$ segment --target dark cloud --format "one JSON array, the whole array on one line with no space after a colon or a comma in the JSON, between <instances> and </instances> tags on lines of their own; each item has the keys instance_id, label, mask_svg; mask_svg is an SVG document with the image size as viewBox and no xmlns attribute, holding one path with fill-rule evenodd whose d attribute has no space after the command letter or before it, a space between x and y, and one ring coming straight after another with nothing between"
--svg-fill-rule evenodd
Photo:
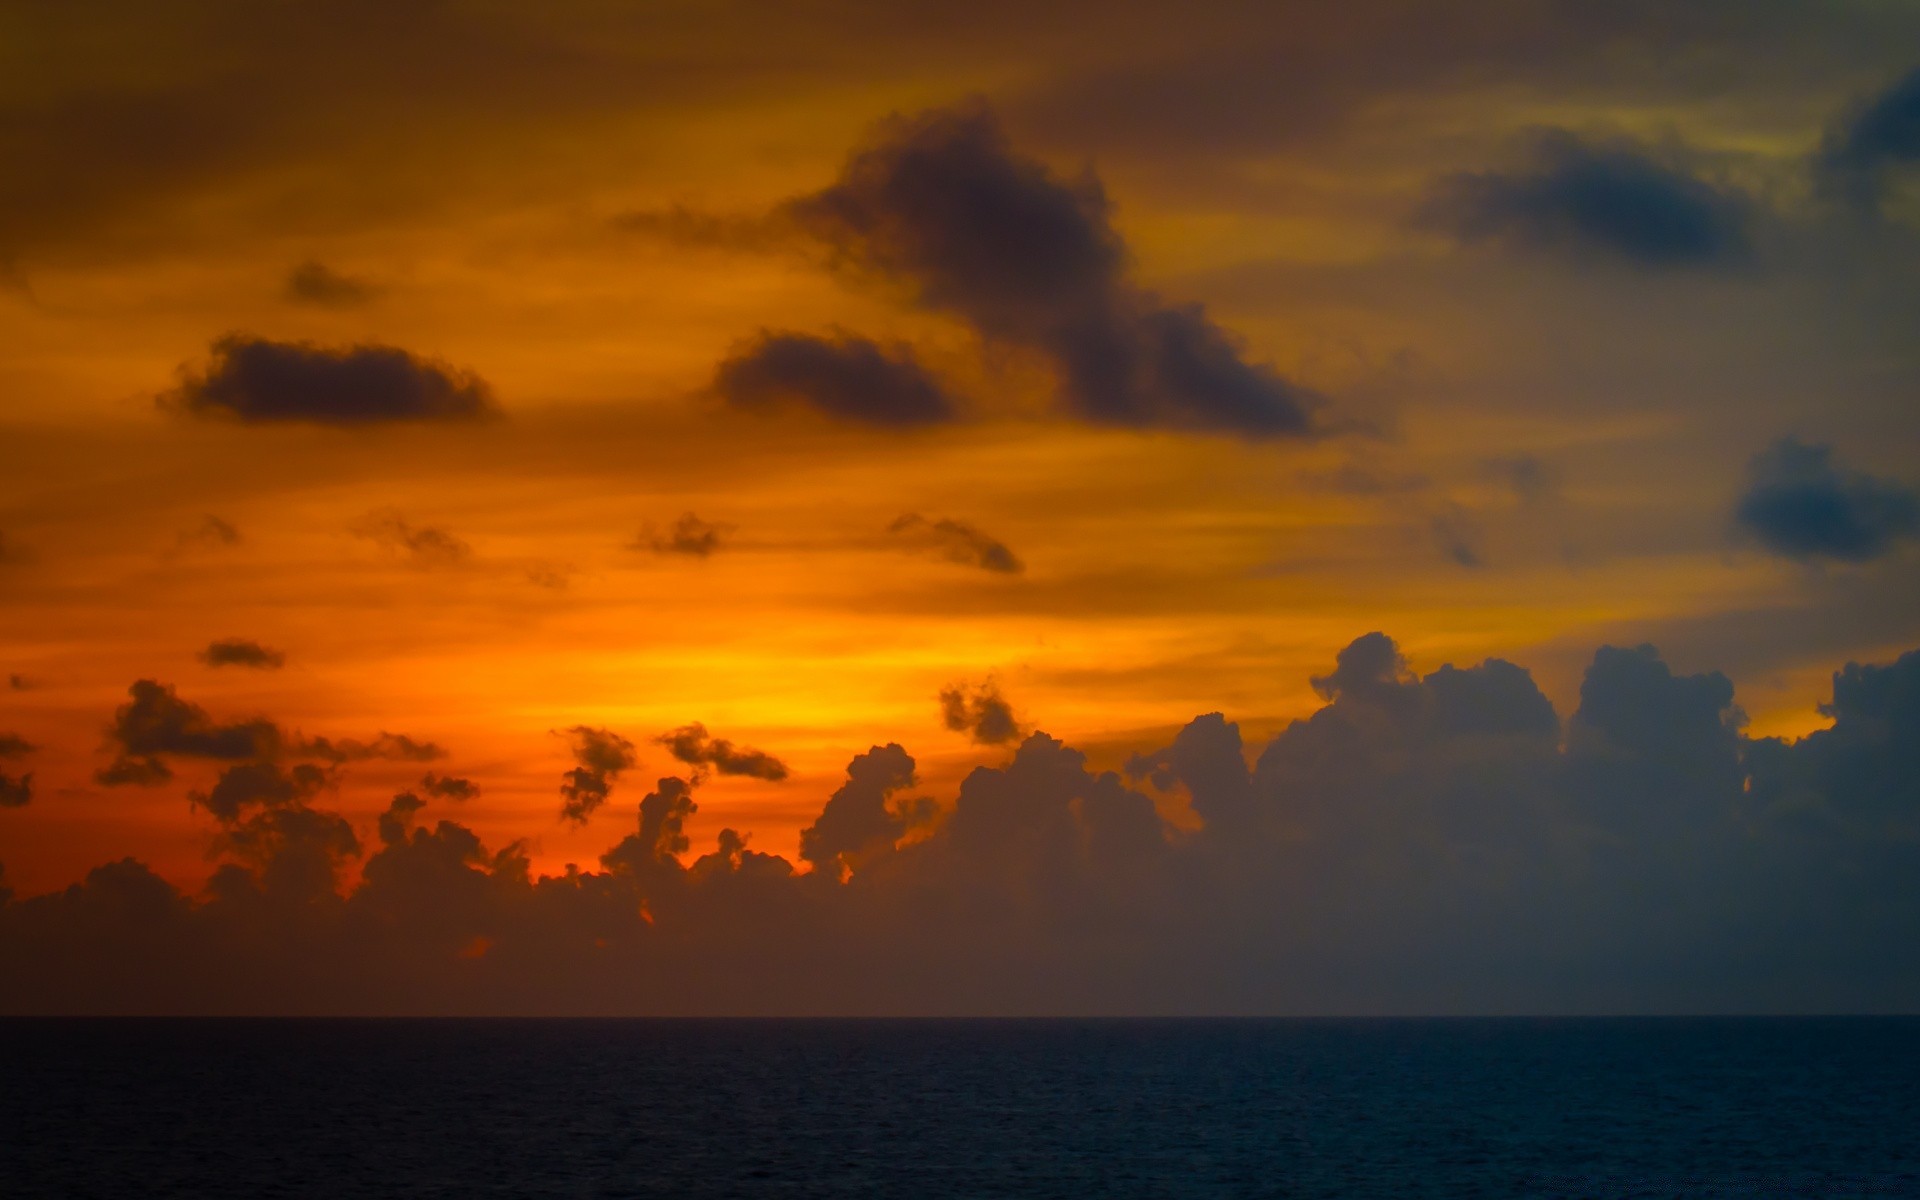
<instances>
[{"instance_id":1,"label":"dark cloud","mask_svg":"<svg viewBox=\"0 0 1920 1200\"><path fill-rule=\"evenodd\" d=\"M944 724L949 730L967 733L974 742L985 745L998 745L1021 738L1026 732L1015 718L1011 706L1001 693L995 681L989 680L977 686L958 684L942 689L938 696Z\"/></svg>"},{"instance_id":2,"label":"dark cloud","mask_svg":"<svg viewBox=\"0 0 1920 1200\"><path fill-rule=\"evenodd\" d=\"M1551 465L1528 453L1482 460L1479 468L1484 477L1508 490L1515 500L1523 504L1537 504L1556 498L1561 484L1560 473Z\"/></svg>"},{"instance_id":3,"label":"dark cloud","mask_svg":"<svg viewBox=\"0 0 1920 1200\"><path fill-rule=\"evenodd\" d=\"M536 877L522 845L492 850L456 822L425 827L421 797L401 792L378 819L379 844L362 860L351 825L315 805L332 780L322 767L236 761L198 802L217 820L220 865L201 896L186 897L133 861L110 864L60 893L0 901L0 1010L12 1012L987 1013L1773 1012L1909 1011L1920 994L1920 966L1907 954L1920 906L1909 884L1920 863L1920 651L1836 673L1826 728L1797 742L1747 738L1726 676L1675 672L1649 647L1599 649L1566 726L1524 668L1499 660L1416 673L1390 637L1358 637L1314 683L1326 703L1253 748L1221 713L1203 715L1128 765L1160 802L1043 732L1028 736L1005 762L973 770L939 812L915 797L915 760L895 743L859 754L802 839L804 872L729 829L691 863L694 784L667 776L639 803L632 832L600 857L600 869ZM616 736L572 730L581 759L604 777L633 756ZM1185 800L1194 819L1171 825L1160 812Z\"/></svg>"},{"instance_id":4,"label":"dark cloud","mask_svg":"<svg viewBox=\"0 0 1920 1200\"><path fill-rule=\"evenodd\" d=\"M1775 553L1803 561L1865 562L1888 554L1900 540L1920 536L1920 493L1909 487L1842 467L1834 459L1831 446L1806 443L1791 435L1771 445L1750 462L1748 490L1740 497L1734 514L1739 525Z\"/></svg>"},{"instance_id":5,"label":"dark cloud","mask_svg":"<svg viewBox=\"0 0 1920 1200\"><path fill-rule=\"evenodd\" d=\"M117 751L113 764L95 773L97 781L107 785L128 784L153 785L170 779L172 774L161 759L162 755L232 761L276 758L285 741L278 725L262 717L223 723L215 721L202 707L179 698L173 687L144 678L129 686L130 701L117 709L108 733L109 744Z\"/></svg>"},{"instance_id":6,"label":"dark cloud","mask_svg":"<svg viewBox=\"0 0 1920 1200\"><path fill-rule=\"evenodd\" d=\"M675 554L706 558L720 548L732 527L703 520L691 512L685 512L663 534L649 527L636 544L636 548L645 548L659 554Z\"/></svg>"},{"instance_id":7,"label":"dark cloud","mask_svg":"<svg viewBox=\"0 0 1920 1200\"><path fill-rule=\"evenodd\" d=\"M889 803L899 791L917 784L915 760L897 743L888 743L856 756L847 767L847 782L832 794L817 820L801 833L801 859L837 879L845 872L853 872L874 855L890 851L909 826L913 809Z\"/></svg>"},{"instance_id":8,"label":"dark cloud","mask_svg":"<svg viewBox=\"0 0 1920 1200\"><path fill-rule=\"evenodd\" d=\"M907 427L947 422L958 416L959 403L938 378L921 365L909 346L885 347L869 339L843 333L828 337L794 333L762 332L758 337L735 348L716 370L713 388L729 404L743 408L763 408L789 404L811 408L838 419L879 426Z\"/></svg>"},{"instance_id":9,"label":"dark cloud","mask_svg":"<svg viewBox=\"0 0 1920 1200\"><path fill-rule=\"evenodd\" d=\"M425 567L460 565L472 557L472 547L446 528L434 526L415 526L396 510L388 508L370 512L349 526L349 532L405 556L417 565Z\"/></svg>"},{"instance_id":10,"label":"dark cloud","mask_svg":"<svg viewBox=\"0 0 1920 1200\"><path fill-rule=\"evenodd\" d=\"M22 807L31 802L33 774L29 773L17 776L0 772L0 808ZM24 757L34 752L37 748L16 734L0 734L0 760Z\"/></svg>"},{"instance_id":11,"label":"dark cloud","mask_svg":"<svg viewBox=\"0 0 1920 1200\"><path fill-rule=\"evenodd\" d=\"M231 523L215 515L207 514L197 526L181 532L176 538L175 549L180 551L198 548L225 548L240 544L243 539L238 529Z\"/></svg>"},{"instance_id":12,"label":"dark cloud","mask_svg":"<svg viewBox=\"0 0 1920 1200\"><path fill-rule=\"evenodd\" d=\"M196 416L231 418L250 423L301 422L345 427L408 421L462 421L484 417L496 411L489 387L475 375L394 347L372 344L328 348L305 342L279 342L234 332L213 342L209 364L198 370L183 369L181 386L158 399L164 409Z\"/></svg>"},{"instance_id":13,"label":"dark cloud","mask_svg":"<svg viewBox=\"0 0 1920 1200\"><path fill-rule=\"evenodd\" d=\"M696 722L675 729L655 739L656 743L666 746L675 759L696 767L710 767L722 775L744 776L771 781L786 780L789 768L776 757L751 747L737 747L727 739L711 737L703 724Z\"/></svg>"},{"instance_id":14,"label":"dark cloud","mask_svg":"<svg viewBox=\"0 0 1920 1200\"><path fill-rule=\"evenodd\" d=\"M1708 183L1631 143L1590 140L1555 129L1538 136L1529 167L1516 172L1457 173L1439 183L1420 214L1420 224L1445 231L1467 244L1496 240L1524 247L1597 252L1652 269L1740 264L1751 256L1751 202L1741 193Z\"/></svg>"},{"instance_id":15,"label":"dark cloud","mask_svg":"<svg viewBox=\"0 0 1920 1200\"><path fill-rule=\"evenodd\" d=\"M0 759L7 759L23 757L34 752L38 748L15 734L0 734Z\"/></svg>"},{"instance_id":16,"label":"dark cloud","mask_svg":"<svg viewBox=\"0 0 1920 1200\"><path fill-rule=\"evenodd\" d=\"M1475 569L1486 565L1482 544L1484 535L1479 523L1471 512L1458 505L1448 505L1429 519L1429 531L1436 545L1447 559L1464 568Z\"/></svg>"},{"instance_id":17,"label":"dark cloud","mask_svg":"<svg viewBox=\"0 0 1920 1200\"><path fill-rule=\"evenodd\" d=\"M480 788L469 779L428 772L422 777L420 788L432 797L457 801L471 800L479 794Z\"/></svg>"},{"instance_id":18,"label":"dark cloud","mask_svg":"<svg viewBox=\"0 0 1920 1200\"><path fill-rule=\"evenodd\" d=\"M366 280L337 271L316 260L307 260L294 267L289 273L284 284L283 296L291 302L329 308L348 308L364 305L377 297L381 289Z\"/></svg>"},{"instance_id":19,"label":"dark cloud","mask_svg":"<svg viewBox=\"0 0 1920 1200\"><path fill-rule=\"evenodd\" d=\"M261 669L277 669L285 665L285 654L248 639L221 639L211 643L197 656L206 665L216 667L233 665Z\"/></svg>"},{"instance_id":20,"label":"dark cloud","mask_svg":"<svg viewBox=\"0 0 1920 1200\"><path fill-rule=\"evenodd\" d=\"M1004 543L967 524L946 518L931 521L917 513L907 513L889 524L887 532L905 546L918 552L997 573L1018 574L1024 570L1024 564Z\"/></svg>"},{"instance_id":21,"label":"dark cloud","mask_svg":"<svg viewBox=\"0 0 1920 1200\"><path fill-rule=\"evenodd\" d=\"M10 673L7 678L7 687L11 690L30 690L36 685L32 679L19 673Z\"/></svg>"},{"instance_id":22,"label":"dark cloud","mask_svg":"<svg viewBox=\"0 0 1920 1200\"><path fill-rule=\"evenodd\" d=\"M447 756L444 748L432 742L423 742L406 735L382 731L372 740L320 737L296 739L292 744L292 754L297 757L313 758L335 763L375 760L414 762L433 761Z\"/></svg>"},{"instance_id":23,"label":"dark cloud","mask_svg":"<svg viewBox=\"0 0 1920 1200\"><path fill-rule=\"evenodd\" d=\"M1296 436L1309 432L1317 397L1243 355L1238 341L1197 306L1172 304L1128 281L1126 249L1111 222L1111 205L1099 181L1088 171L1067 179L1015 151L990 108L976 103L888 120L850 159L836 184L787 205L789 219L828 245L842 270L905 292L922 307L959 316L989 339L1039 353L1053 365L1063 406L1080 418L1112 425L1223 431L1251 437Z\"/></svg>"},{"instance_id":24,"label":"dark cloud","mask_svg":"<svg viewBox=\"0 0 1920 1200\"><path fill-rule=\"evenodd\" d=\"M1816 161L1816 169L1826 189L1862 209L1877 210L1896 171L1920 163L1920 69L1914 69L1876 96L1859 106L1829 132Z\"/></svg>"},{"instance_id":25,"label":"dark cloud","mask_svg":"<svg viewBox=\"0 0 1920 1200\"><path fill-rule=\"evenodd\" d=\"M634 743L613 731L581 725L565 730L578 766L564 773L560 790L563 800L561 815L564 820L583 825L596 809L608 799L613 785L623 771L637 765Z\"/></svg>"}]
</instances>

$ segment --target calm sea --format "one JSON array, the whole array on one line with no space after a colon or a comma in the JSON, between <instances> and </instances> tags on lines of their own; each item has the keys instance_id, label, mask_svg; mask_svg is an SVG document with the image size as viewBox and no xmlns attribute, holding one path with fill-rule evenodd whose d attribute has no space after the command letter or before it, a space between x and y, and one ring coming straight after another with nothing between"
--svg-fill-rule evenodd
<instances>
[{"instance_id":1,"label":"calm sea","mask_svg":"<svg viewBox=\"0 0 1920 1200\"><path fill-rule=\"evenodd\" d=\"M631 1196L1114 1197L1920 1197L1920 1019L1791 1019L1227 1021L604 1021L0 1020L0 1197L624 1197Z\"/></svg>"}]
</instances>

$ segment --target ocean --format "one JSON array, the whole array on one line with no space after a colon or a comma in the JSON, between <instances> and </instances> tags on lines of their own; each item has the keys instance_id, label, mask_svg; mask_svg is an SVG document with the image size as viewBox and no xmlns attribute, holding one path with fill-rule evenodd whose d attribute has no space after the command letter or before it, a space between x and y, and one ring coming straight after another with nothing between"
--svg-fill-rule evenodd
<instances>
[{"instance_id":1,"label":"ocean","mask_svg":"<svg viewBox=\"0 0 1920 1200\"><path fill-rule=\"evenodd\" d=\"M1920 1018L1712 1019L1364 1020L0 1020L0 1197L902 1197L1687 1197L1920 1197Z\"/></svg>"}]
</instances>

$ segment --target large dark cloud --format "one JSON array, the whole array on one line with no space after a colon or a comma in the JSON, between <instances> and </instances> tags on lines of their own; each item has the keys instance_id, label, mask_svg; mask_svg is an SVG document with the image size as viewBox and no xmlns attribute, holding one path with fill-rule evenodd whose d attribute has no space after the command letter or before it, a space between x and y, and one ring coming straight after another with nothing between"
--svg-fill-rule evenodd
<instances>
[{"instance_id":1,"label":"large dark cloud","mask_svg":"<svg viewBox=\"0 0 1920 1200\"><path fill-rule=\"evenodd\" d=\"M1824 185L1839 196L1864 209L1876 210L1897 172L1920 162L1920 68L1916 68L1849 114L1830 131L1815 164Z\"/></svg>"},{"instance_id":2,"label":"large dark cloud","mask_svg":"<svg viewBox=\"0 0 1920 1200\"><path fill-rule=\"evenodd\" d=\"M787 404L813 408L831 417L870 425L903 427L941 423L957 417L960 403L938 378L921 365L909 346L885 347L869 339L847 334L825 337L796 333L765 332L735 348L716 370L713 388L724 401L741 408L761 408Z\"/></svg>"},{"instance_id":3,"label":"large dark cloud","mask_svg":"<svg viewBox=\"0 0 1920 1200\"><path fill-rule=\"evenodd\" d=\"M1001 574L1020 574L1025 565L1006 544L971 525L949 518L929 519L917 513L907 513L890 523L887 532L902 545L917 552Z\"/></svg>"},{"instance_id":4,"label":"large dark cloud","mask_svg":"<svg viewBox=\"0 0 1920 1200\"><path fill-rule=\"evenodd\" d=\"M637 762L635 747L629 739L610 730L581 725L565 730L577 766L564 773L560 790L563 800L562 819L582 825L609 797L614 783L626 769L634 767Z\"/></svg>"},{"instance_id":5,"label":"large dark cloud","mask_svg":"<svg viewBox=\"0 0 1920 1200\"><path fill-rule=\"evenodd\" d=\"M203 663L211 667L238 666L260 669L277 669L285 665L284 653L249 639L230 638L217 640L209 644L198 656Z\"/></svg>"},{"instance_id":6,"label":"large dark cloud","mask_svg":"<svg viewBox=\"0 0 1920 1200\"><path fill-rule=\"evenodd\" d=\"M474 420L496 411L490 388L476 375L395 347L373 344L329 348L305 342L279 342L234 332L214 341L209 362L198 370L183 370L181 386L159 397L162 407L191 415L230 418L249 423L297 422L341 426L361 426L392 422Z\"/></svg>"},{"instance_id":7,"label":"large dark cloud","mask_svg":"<svg viewBox=\"0 0 1920 1200\"><path fill-rule=\"evenodd\" d=\"M1101 183L1089 172L1068 179L1014 149L990 108L977 103L889 120L850 159L836 184L790 203L787 215L830 247L836 262L851 274L905 292L914 303L964 319L986 338L1037 352L1054 367L1062 405L1081 418L1106 424L1222 431L1253 437L1298 436L1311 430L1315 395L1244 356L1237 340L1195 305L1173 304L1129 281L1125 248L1111 221L1111 207Z\"/></svg>"},{"instance_id":8,"label":"large dark cloud","mask_svg":"<svg viewBox=\"0 0 1920 1200\"><path fill-rule=\"evenodd\" d=\"M743 776L778 782L787 778L790 769L779 758L760 750L736 745L727 739L711 736L703 724L694 722L668 732L655 739L656 743L665 746L676 760L698 768L709 767L721 775Z\"/></svg>"},{"instance_id":9,"label":"large dark cloud","mask_svg":"<svg viewBox=\"0 0 1920 1200\"><path fill-rule=\"evenodd\" d=\"M1133 785L1043 732L967 776L949 805L914 797L914 757L895 743L859 755L802 839L802 871L729 828L693 860L694 782L666 776L639 802L631 830L590 870L536 878L522 845L492 850L458 823L425 821L431 801L403 792L378 819L378 844L364 860L351 826L316 803L336 780L320 767L236 761L198 801L217 821L220 866L202 895L186 897L133 861L107 865L64 892L0 903L0 1010L49 1012L1004 1013L1758 1012L1909 1011L1920 1001L1920 964L1904 952L1920 929L1920 757L1920 652L1836 673L1826 729L1796 742L1747 738L1726 676L1676 672L1649 647L1600 649L1564 722L1522 667L1500 660L1417 673L1388 636L1357 638L1314 683L1326 703L1255 748L1219 713L1203 715L1128 765ZM577 746L603 777L630 764L631 749L603 730L573 730Z\"/></svg>"},{"instance_id":10,"label":"large dark cloud","mask_svg":"<svg viewBox=\"0 0 1920 1200\"><path fill-rule=\"evenodd\" d=\"M1751 255L1751 204L1742 194L1710 184L1630 143L1596 141L1555 129L1537 138L1529 167L1511 172L1460 173L1440 182L1421 213L1421 223L1446 231L1466 243L1499 240L1525 247L1595 252L1649 268L1724 266L1744 261Z\"/></svg>"},{"instance_id":11,"label":"large dark cloud","mask_svg":"<svg viewBox=\"0 0 1920 1200\"><path fill-rule=\"evenodd\" d=\"M1911 488L1840 466L1829 446L1806 443L1791 435L1776 442L1751 460L1748 486L1734 512L1738 524L1773 552L1802 561L1866 562L1889 553L1899 541L1920 535L1920 494Z\"/></svg>"}]
</instances>

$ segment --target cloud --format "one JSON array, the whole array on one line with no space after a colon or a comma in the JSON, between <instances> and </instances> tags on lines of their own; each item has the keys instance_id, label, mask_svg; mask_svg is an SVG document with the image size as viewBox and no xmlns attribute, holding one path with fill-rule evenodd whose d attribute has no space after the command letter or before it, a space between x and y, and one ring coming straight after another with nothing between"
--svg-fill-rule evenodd
<instances>
[{"instance_id":1,"label":"cloud","mask_svg":"<svg viewBox=\"0 0 1920 1200\"><path fill-rule=\"evenodd\" d=\"M272 762L258 761L237 764L224 769L209 792L192 794L193 801L223 823L234 823L250 807L273 808L303 803L332 782L332 776L325 769L304 763L285 768Z\"/></svg>"},{"instance_id":2,"label":"cloud","mask_svg":"<svg viewBox=\"0 0 1920 1200\"><path fill-rule=\"evenodd\" d=\"M996 682L989 680L977 686L958 684L942 689L938 696L944 724L949 730L967 733L973 742L984 745L998 745L1021 738L1025 731L1015 718L1010 705L1001 693Z\"/></svg>"},{"instance_id":3,"label":"cloud","mask_svg":"<svg viewBox=\"0 0 1920 1200\"><path fill-rule=\"evenodd\" d=\"M1479 465L1483 477L1505 488L1518 503L1525 505L1539 504L1557 498L1561 484L1560 472L1533 454L1519 454L1485 459Z\"/></svg>"},{"instance_id":4,"label":"cloud","mask_svg":"<svg viewBox=\"0 0 1920 1200\"><path fill-rule=\"evenodd\" d=\"M314 758L336 763L375 760L418 762L433 761L447 756L445 749L434 743L419 741L407 735L382 731L372 740L320 737L296 739L291 750L295 756Z\"/></svg>"},{"instance_id":5,"label":"cloud","mask_svg":"<svg viewBox=\"0 0 1920 1200\"><path fill-rule=\"evenodd\" d=\"M1859 208L1870 211L1878 210L1895 171L1920 163L1920 68L1916 68L1858 107L1829 131L1814 165L1823 188Z\"/></svg>"},{"instance_id":6,"label":"cloud","mask_svg":"<svg viewBox=\"0 0 1920 1200\"><path fill-rule=\"evenodd\" d=\"M777 758L757 749L736 746L726 739L711 737L703 724L696 722L675 729L654 739L656 743L666 746L673 757L681 762L698 767L711 767L721 775L745 776L770 781L780 781L787 778L790 769Z\"/></svg>"},{"instance_id":7,"label":"cloud","mask_svg":"<svg viewBox=\"0 0 1920 1200\"><path fill-rule=\"evenodd\" d=\"M7 677L7 689L17 691L30 690L37 685L28 677L18 673L10 673Z\"/></svg>"},{"instance_id":8,"label":"cloud","mask_svg":"<svg viewBox=\"0 0 1920 1200\"><path fill-rule=\"evenodd\" d=\"M10 808L23 807L31 802L33 774L29 773L17 776L0 772L0 808ZM0 760L19 758L32 754L37 747L13 733L0 734Z\"/></svg>"},{"instance_id":9,"label":"cloud","mask_svg":"<svg viewBox=\"0 0 1920 1200\"><path fill-rule=\"evenodd\" d=\"M422 777L420 788L432 797L460 802L472 799L480 794L480 788L469 779L428 772Z\"/></svg>"},{"instance_id":10,"label":"cloud","mask_svg":"<svg viewBox=\"0 0 1920 1200\"><path fill-rule=\"evenodd\" d=\"M1111 222L1111 205L1099 180L1088 171L1066 179L1014 149L992 111L981 102L889 119L852 156L834 185L788 203L786 217L828 246L838 267L850 275L903 291L922 308L958 316L987 339L1038 353L1053 366L1062 406L1082 419L1109 425L1227 432L1250 437L1301 436L1311 431L1318 396L1244 356L1236 338L1211 320L1199 305L1171 304L1128 280L1126 250Z\"/></svg>"},{"instance_id":11,"label":"cloud","mask_svg":"<svg viewBox=\"0 0 1920 1200\"><path fill-rule=\"evenodd\" d=\"M285 281L283 295L290 302L328 308L349 308L365 305L377 297L381 289L366 280L339 272L316 260L308 260L293 267Z\"/></svg>"},{"instance_id":12,"label":"cloud","mask_svg":"<svg viewBox=\"0 0 1920 1200\"><path fill-rule=\"evenodd\" d=\"M917 783L915 760L897 743L888 743L856 756L847 767L847 782L832 794L817 820L801 833L801 859L837 879L846 871L858 871L861 861L891 849L909 825L911 809L888 804L896 793Z\"/></svg>"},{"instance_id":13,"label":"cloud","mask_svg":"<svg viewBox=\"0 0 1920 1200\"><path fill-rule=\"evenodd\" d=\"M182 369L182 385L158 398L162 408L194 416L231 418L247 423L299 422L346 427L410 421L467 421L496 412L490 389L478 376L388 345L368 344L329 348L305 342L279 342L233 332L212 343L210 362L200 370Z\"/></svg>"},{"instance_id":14,"label":"cloud","mask_svg":"<svg viewBox=\"0 0 1920 1200\"><path fill-rule=\"evenodd\" d=\"M284 736L277 725L262 717L225 723L215 722L203 708L178 697L174 687L143 678L129 686L130 701L117 709L107 739L117 752L113 764L95 773L98 782L112 786L122 784L156 785L171 779L171 772L161 759L161 755L231 761L274 758L282 748Z\"/></svg>"},{"instance_id":15,"label":"cloud","mask_svg":"<svg viewBox=\"0 0 1920 1200\"><path fill-rule=\"evenodd\" d=\"M657 554L676 554L702 558L708 557L721 547L725 538L732 530L731 526L704 521L691 511L682 514L664 534L654 532L650 525L636 544L636 548L646 548Z\"/></svg>"},{"instance_id":16,"label":"cloud","mask_svg":"<svg viewBox=\"0 0 1920 1200\"><path fill-rule=\"evenodd\" d=\"M413 526L398 510L388 508L370 512L349 526L349 532L406 556L416 565L426 567L460 565L472 557L472 546L441 526Z\"/></svg>"},{"instance_id":17,"label":"cloud","mask_svg":"<svg viewBox=\"0 0 1920 1200\"><path fill-rule=\"evenodd\" d=\"M931 521L917 513L907 513L898 518L888 526L887 532L903 545L920 553L1002 574L1019 574L1025 566L1009 547L972 526L946 518Z\"/></svg>"},{"instance_id":18,"label":"cloud","mask_svg":"<svg viewBox=\"0 0 1920 1200\"><path fill-rule=\"evenodd\" d=\"M885 347L869 339L842 333L829 338L797 333L763 332L755 339L736 347L717 367L713 387L722 400L738 408L763 408L789 404L810 408L837 419L878 426L906 427L942 423L957 418L959 402L934 375L921 365L909 346Z\"/></svg>"},{"instance_id":19,"label":"cloud","mask_svg":"<svg viewBox=\"0 0 1920 1200\"><path fill-rule=\"evenodd\" d=\"M1449 233L1465 244L1500 240L1520 247L1590 252L1615 257L1647 269L1735 265L1751 257L1751 203L1742 193L1708 184L1683 169L1660 162L1645 149L1629 142L1589 140L1563 130L1548 130L1536 138L1530 167L1514 172L1471 172L1452 175L1437 184L1418 218L1420 224Z\"/></svg>"},{"instance_id":20,"label":"cloud","mask_svg":"<svg viewBox=\"0 0 1920 1200\"><path fill-rule=\"evenodd\" d=\"M8 759L27 756L38 748L15 734L0 734L0 759Z\"/></svg>"},{"instance_id":21,"label":"cloud","mask_svg":"<svg viewBox=\"0 0 1920 1200\"><path fill-rule=\"evenodd\" d=\"M241 533L233 524L215 515L207 514L198 525L177 535L174 547L176 551L225 548L239 545L243 540Z\"/></svg>"},{"instance_id":22,"label":"cloud","mask_svg":"<svg viewBox=\"0 0 1920 1200\"><path fill-rule=\"evenodd\" d=\"M761 252L777 248L792 239L792 231L786 224L762 214L723 213L673 205L666 208L630 211L613 216L611 223L616 229L662 240L682 247Z\"/></svg>"},{"instance_id":23,"label":"cloud","mask_svg":"<svg viewBox=\"0 0 1920 1200\"><path fill-rule=\"evenodd\" d=\"M613 784L624 770L634 767L637 761L634 744L624 737L609 730L580 725L566 730L572 752L578 765L564 774L560 790L563 800L561 815L564 819L581 825L609 798Z\"/></svg>"},{"instance_id":24,"label":"cloud","mask_svg":"<svg viewBox=\"0 0 1920 1200\"><path fill-rule=\"evenodd\" d=\"M1748 490L1740 497L1735 512L1736 522L1772 552L1801 561L1867 562L1890 553L1899 541L1920 535L1920 493L1903 485L1842 467L1835 461L1831 446L1806 443L1791 435L1774 443L1750 461Z\"/></svg>"},{"instance_id":25,"label":"cloud","mask_svg":"<svg viewBox=\"0 0 1920 1200\"><path fill-rule=\"evenodd\" d=\"M285 654L248 639L222 639L210 643L198 656L201 661L210 667L239 666L261 669L277 669L285 665Z\"/></svg>"},{"instance_id":26,"label":"cloud","mask_svg":"<svg viewBox=\"0 0 1920 1200\"><path fill-rule=\"evenodd\" d=\"M1484 533L1473 514L1459 505L1448 505L1429 519L1429 531L1434 541L1444 556L1460 567L1476 569L1487 565L1481 547Z\"/></svg>"}]
</instances>

